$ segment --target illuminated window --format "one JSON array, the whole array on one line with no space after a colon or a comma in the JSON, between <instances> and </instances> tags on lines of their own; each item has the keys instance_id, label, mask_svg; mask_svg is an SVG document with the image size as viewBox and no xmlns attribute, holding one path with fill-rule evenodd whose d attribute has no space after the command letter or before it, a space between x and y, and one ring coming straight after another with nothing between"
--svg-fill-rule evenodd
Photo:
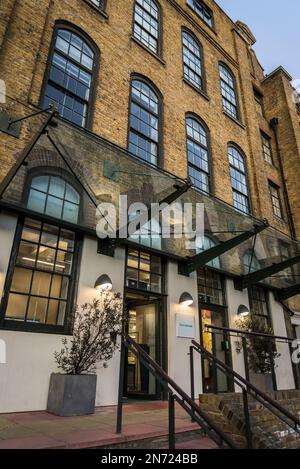
<instances>
[{"instance_id":1,"label":"illuminated window","mask_svg":"<svg viewBox=\"0 0 300 469\"><path fill-rule=\"evenodd\" d=\"M161 258L158 256L138 250L129 249L127 256L126 281L126 287L160 293L162 292L162 267Z\"/></svg>"}]
</instances>

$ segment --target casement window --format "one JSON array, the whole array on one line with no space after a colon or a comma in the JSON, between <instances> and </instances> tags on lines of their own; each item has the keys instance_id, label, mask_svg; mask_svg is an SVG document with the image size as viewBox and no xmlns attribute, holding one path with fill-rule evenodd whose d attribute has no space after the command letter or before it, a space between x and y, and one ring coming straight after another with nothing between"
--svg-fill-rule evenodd
<instances>
[{"instance_id":1,"label":"casement window","mask_svg":"<svg viewBox=\"0 0 300 469\"><path fill-rule=\"evenodd\" d=\"M46 222L42 222L31 218L24 218L19 220L5 288L6 293L3 300L4 322L4 327L36 331L65 332L68 328L67 319L73 300L74 278L76 274L78 239L74 232ZM64 179L50 175L42 175L32 178L28 193L27 208L42 214L50 215L60 220L76 222L79 215L79 193L68 183Z\"/></svg>"},{"instance_id":2,"label":"casement window","mask_svg":"<svg viewBox=\"0 0 300 469\"><path fill-rule=\"evenodd\" d=\"M228 153L230 169L230 174L232 187L233 197L233 204L236 209L246 214L250 214L250 205L248 185L246 171L245 158L237 148L233 146L228 146Z\"/></svg>"},{"instance_id":3,"label":"casement window","mask_svg":"<svg viewBox=\"0 0 300 469\"><path fill-rule=\"evenodd\" d=\"M209 148L208 133L199 120L193 117L186 117L186 124L187 146L188 168L188 173L193 183L194 187L206 193L210 193L210 181L209 158Z\"/></svg>"},{"instance_id":4,"label":"casement window","mask_svg":"<svg viewBox=\"0 0 300 469\"><path fill-rule=\"evenodd\" d=\"M127 254L126 275L126 287L131 288L149 291L157 293L162 293L163 286L162 277L163 276L162 269L163 269L161 259L160 257L140 250L129 249Z\"/></svg>"},{"instance_id":5,"label":"casement window","mask_svg":"<svg viewBox=\"0 0 300 469\"><path fill-rule=\"evenodd\" d=\"M187 0L187 3L195 12L208 26L213 27L214 25L213 17L213 13L211 9L201 0Z\"/></svg>"},{"instance_id":6,"label":"casement window","mask_svg":"<svg viewBox=\"0 0 300 469\"><path fill-rule=\"evenodd\" d=\"M206 251L216 246L217 244L214 240L209 237L209 236L205 235L204 237L197 237L196 240L196 254ZM218 269L221 269L221 264L220 259L221 258L217 257L207 263L207 266Z\"/></svg>"},{"instance_id":7,"label":"casement window","mask_svg":"<svg viewBox=\"0 0 300 469\"><path fill-rule=\"evenodd\" d=\"M55 29L54 40L51 55L49 62L49 68L43 94L42 105L45 108L52 104L56 106L60 116L82 127L87 127L88 121L90 116L93 81L93 74L96 61L95 52L91 45L82 37L77 33L65 26Z\"/></svg>"},{"instance_id":8,"label":"casement window","mask_svg":"<svg viewBox=\"0 0 300 469\"><path fill-rule=\"evenodd\" d=\"M225 297L222 278L220 274L209 269L205 268L197 269L197 278L199 301L205 303L225 306Z\"/></svg>"},{"instance_id":9,"label":"casement window","mask_svg":"<svg viewBox=\"0 0 300 469\"><path fill-rule=\"evenodd\" d=\"M271 139L267 135L262 132L261 131L261 135L263 154L264 158L266 162L273 165L273 159L272 152Z\"/></svg>"},{"instance_id":10,"label":"casement window","mask_svg":"<svg viewBox=\"0 0 300 469\"><path fill-rule=\"evenodd\" d=\"M280 188L276 185L273 183L269 181L269 188L271 199L272 204L273 212L275 216L281 219L283 219L283 215L282 210L280 195Z\"/></svg>"},{"instance_id":11,"label":"casement window","mask_svg":"<svg viewBox=\"0 0 300 469\"><path fill-rule=\"evenodd\" d=\"M223 106L223 110L228 114L235 119L239 119L239 115L238 102L236 88L235 79L232 73L227 66L223 64L219 64L219 68L221 87L221 91Z\"/></svg>"},{"instance_id":12,"label":"casement window","mask_svg":"<svg viewBox=\"0 0 300 469\"><path fill-rule=\"evenodd\" d=\"M156 166L158 165L159 155L159 140L160 99L158 95L151 85L143 81L134 78L131 85L131 98L129 122L129 139L128 150L136 156Z\"/></svg>"},{"instance_id":13,"label":"casement window","mask_svg":"<svg viewBox=\"0 0 300 469\"><path fill-rule=\"evenodd\" d=\"M153 0L135 0L134 9L134 13L133 34L135 38L148 48L148 49L156 54L161 54L160 37L160 8L157 2Z\"/></svg>"},{"instance_id":14,"label":"casement window","mask_svg":"<svg viewBox=\"0 0 300 469\"><path fill-rule=\"evenodd\" d=\"M183 71L184 79L200 90L204 90L204 84L202 68L202 49L198 41L191 34L186 31L182 31L182 36L183 60Z\"/></svg>"},{"instance_id":15,"label":"casement window","mask_svg":"<svg viewBox=\"0 0 300 469\"><path fill-rule=\"evenodd\" d=\"M258 114L264 117L264 99L262 94L260 93L255 89L253 89L256 106L256 107Z\"/></svg>"}]
</instances>

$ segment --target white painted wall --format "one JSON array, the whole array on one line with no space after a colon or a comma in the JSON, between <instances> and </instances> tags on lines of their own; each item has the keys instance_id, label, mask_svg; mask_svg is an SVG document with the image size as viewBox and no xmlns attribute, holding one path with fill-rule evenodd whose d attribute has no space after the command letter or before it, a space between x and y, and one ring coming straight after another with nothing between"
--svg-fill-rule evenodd
<instances>
[{"instance_id":1,"label":"white painted wall","mask_svg":"<svg viewBox=\"0 0 300 469\"><path fill-rule=\"evenodd\" d=\"M278 390L283 390L294 389L295 385L292 366L289 344L277 342L277 351L282 355L275 361L278 366L276 369L276 374L277 384ZM275 335L280 336L287 337L287 333L283 309L281 305L275 299L273 293L269 293L269 301L273 325L274 333Z\"/></svg>"},{"instance_id":2,"label":"white painted wall","mask_svg":"<svg viewBox=\"0 0 300 469\"><path fill-rule=\"evenodd\" d=\"M176 337L176 313L189 314L194 315L195 319L195 331L196 335L195 340L199 342L200 340L198 304L197 281L195 272L189 277L178 275L177 268L177 263L169 262L168 265L167 277L168 305L167 309L168 313L167 319L168 323L168 374L182 389L190 395L190 377L189 356L188 356L191 339L182 338ZM195 397L202 392L201 367L201 362L199 354L194 353L195 367ZM194 300L194 304L189 307L184 307L179 304L179 298L184 291L190 293Z\"/></svg>"},{"instance_id":3,"label":"white painted wall","mask_svg":"<svg viewBox=\"0 0 300 469\"><path fill-rule=\"evenodd\" d=\"M61 335L7 331L0 330L0 339L5 340L6 346L7 364L0 364L0 413L7 412L32 411L46 409L49 383L51 372L58 371L52 354L61 348ZM125 250L116 249L115 259L97 254L97 241L86 237L83 244L83 249L79 280L78 301L79 305L95 297L96 292L93 287L96 280L103 273L108 274L112 280L114 290L123 292ZM119 352L117 352L110 363L107 369L99 368L97 372L98 376L96 401L96 405L106 405L115 404L117 400L119 365ZM6 242L5 256L1 257L2 261L9 256L10 251L9 244L9 236L5 236L6 230L0 238L0 245ZM12 221L6 219L7 223Z\"/></svg>"},{"instance_id":4,"label":"white painted wall","mask_svg":"<svg viewBox=\"0 0 300 469\"><path fill-rule=\"evenodd\" d=\"M9 215L0 214L0 298L2 298L3 291L7 269L8 269L9 261L12 247L16 228L17 222L17 217Z\"/></svg>"}]
</instances>

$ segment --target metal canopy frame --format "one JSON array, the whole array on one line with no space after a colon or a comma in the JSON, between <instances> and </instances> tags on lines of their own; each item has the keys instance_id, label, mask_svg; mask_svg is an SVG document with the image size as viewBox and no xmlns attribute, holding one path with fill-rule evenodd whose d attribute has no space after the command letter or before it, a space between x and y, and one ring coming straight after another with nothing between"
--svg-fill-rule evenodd
<instances>
[{"instance_id":1,"label":"metal canopy frame","mask_svg":"<svg viewBox=\"0 0 300 469\"><path fill-rule=\"evenodd\" d=\"M196 270L204 266L209 262L216 258L235 247L241 244L245 241L261 232L270 226L266 220L260 225L256 224L253 226L253 230L243 232L243 233L219 244L194 256L194 257L184 262L179 263L178 268L178 273L187 276Z\"/></svg>"},{"instance_id":2,"label":"metal canopy frame","mask_svg":"<svg viewBox=\"0 0 300 469\"><path fill-rule=\"evenodd\" d=\"M289 299L299 294L300 294L300 284L298 284L290 287L281 289L275 292L275 296L276 300L281 301Z\"/></svg>"},{"instance_id":3,"label":"metal canopy frame","mask_svg":"<svg viewBox=\"0 0 300 469\"><path fill-rule=\"evenodd\" d=\"M281 262L272 264L272 265L251 273L245 275L240 278L235 280L235 288L239 290L244 290L252 285L256 284L265 279L272 276L277 273L282 271L300 262L300 254L297 255L286 260Z\"/></svg>"}]
</instances>

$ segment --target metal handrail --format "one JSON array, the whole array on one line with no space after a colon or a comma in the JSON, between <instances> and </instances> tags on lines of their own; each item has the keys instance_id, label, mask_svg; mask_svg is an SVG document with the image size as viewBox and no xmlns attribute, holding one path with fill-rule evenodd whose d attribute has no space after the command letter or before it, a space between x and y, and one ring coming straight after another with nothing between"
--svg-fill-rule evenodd
<instances>
[{"instance_id":1,"label":"metal handrail","mask_svg":"<svg viewBox=\"0 0 300 469\"><path fill-rule=\"evenodd\" d=\"M261 333L257 332L245 331L238 329L233 329L220 326L211 325L207 324L205 327L208 329L216 330L221 331L225 333L234 333L240 336L250 336L266 338L266 339L280 341L292 342L296 339L294 338L287 337L281 336L276 336L271 334Z\"/></svg>"},{"instance_id":2,"label":"metal handrail","mask_svg":"<svg viewBox=\"0 0 300 469\"><path fill-rule=\"evenodd\" d=\"M246 379L240 375L229 366L220 360L193 339L190 348L191 380L191 395L194 396L194 381L193 374L194 376L193 363L193 350L204 356L214 364L216 368L232 379L234 383L238 385L242 389L247 441L248 447L252 448L252 437L250 417L249 410L248 395L252 397L269 410L274 415L300 435L300 420L265 393L252 384Z\"/></svg>"},{"instance_id":3,"label":"metal handrail","mask_svg":"<svg viewBox=\"0 0 300 469\"><path fill-rule=\"evenodd\" d=\"M150 356L147 352L124 331L122 334L122 344L135 355L140 362L148 369L167 392L169 397L169 449L175 449L175 401L189 414L193 421L197 423L200 427L220 448L238 449L236 445L230 437L220 428L212 420L191 398L188 394L184 392ZM117 427L117 433L121 433L122 423L122 395L123 379L120 379L119 388ZM124 367L124 348L123 351L123 359L121 359L121 365L120 372Z\"/></svg>"}]
</instances>

